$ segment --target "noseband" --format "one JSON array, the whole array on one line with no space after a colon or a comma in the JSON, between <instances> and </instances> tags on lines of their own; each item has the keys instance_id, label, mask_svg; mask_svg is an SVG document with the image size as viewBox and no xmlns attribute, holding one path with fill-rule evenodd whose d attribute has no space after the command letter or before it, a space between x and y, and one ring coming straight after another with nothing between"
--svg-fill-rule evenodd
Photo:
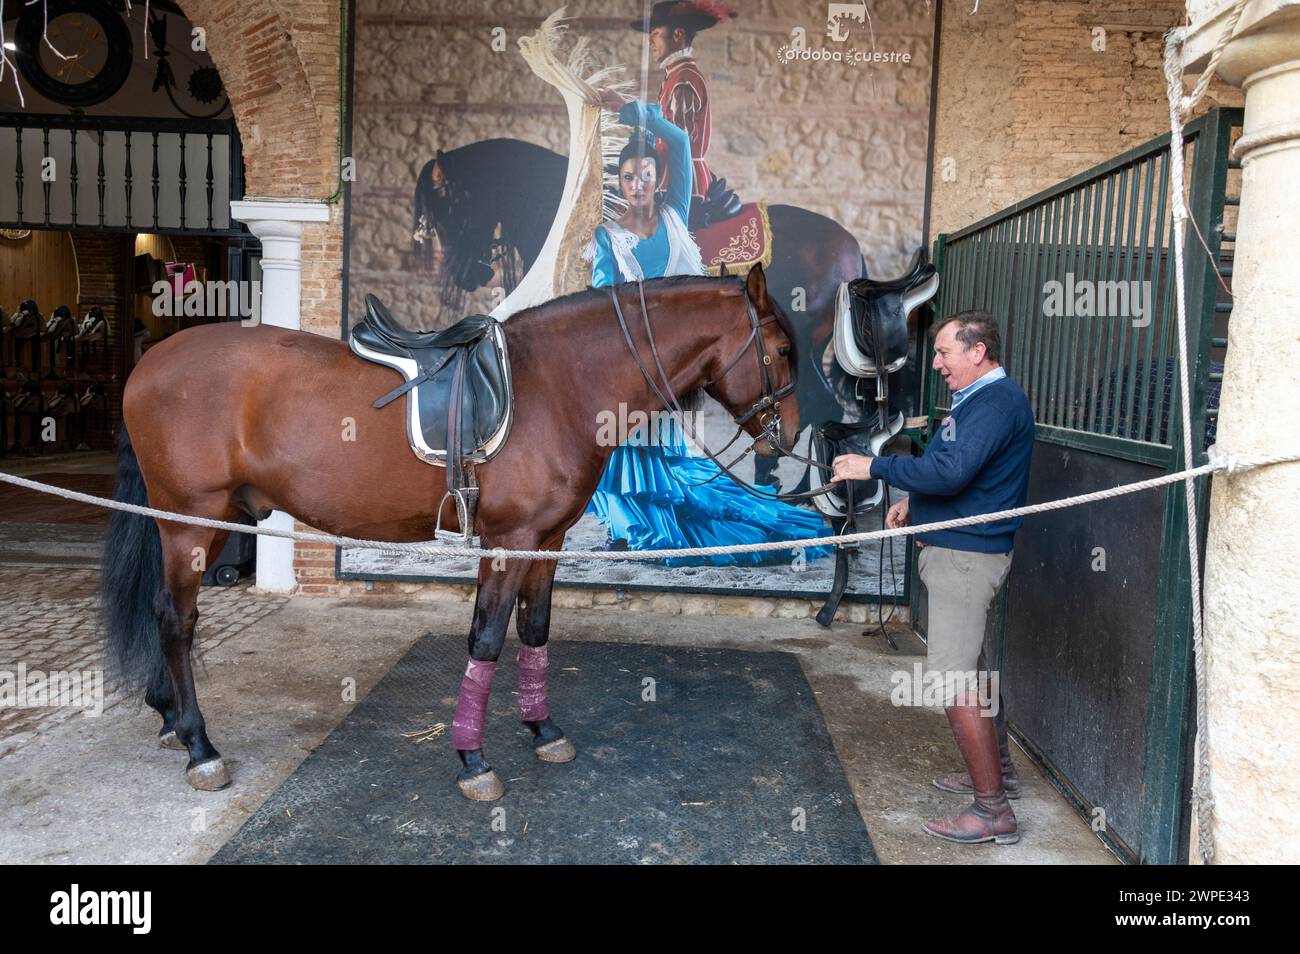
<instances>
[{"instance_id":1,"label":"noseband","mask_svg":"<svg viewBox=\"0 0 1300 954\"><path fill-rule=\"evenodd\" d=\"M783 431L779 401L795 392L796 384L792 373L790 382L778 389L773 387L771 372L772 361L762 334L762 326L777 321L775 314L760 318L748 292L743 294L751 329L749 335L717 376L701 386L706 389L721 381L754 345L763 394L745 413L731 416L738 429L731 439L716 453L710 451L695 433L690 434L707 458L719 467L719 474L691 486L703 486L724 473L752 496L767 500L799 500L830 493L835 487L830 484L818 490L801 493L777 494L763 491L736 475L732 469L764 439L778 455L827 471L831 470L821 463L785 450L781 445ZM642 359L633 341L618 295L618 286L610 286L609 293L625 342L643 376L666 410L676 414L686 429L686 414L672 388L670 380L662 365L648 315L643 283L638 280L637 285L641 312L654 363L665 387L661 389ZM761 432L742 453L727 465L718 459L744 432L743 425L757 415Z\"/></svg>"}]
</instances>

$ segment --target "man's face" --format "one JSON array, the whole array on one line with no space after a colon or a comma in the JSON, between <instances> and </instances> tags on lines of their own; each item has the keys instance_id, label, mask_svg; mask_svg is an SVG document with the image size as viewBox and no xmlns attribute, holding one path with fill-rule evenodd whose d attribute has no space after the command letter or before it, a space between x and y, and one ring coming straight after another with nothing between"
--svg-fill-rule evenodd
<instances>
[{"instance_id":1,"label":"man's face","mask_svg":"<svg viewBox=\"0 0 1300 954\"><path fill-rule=\"evenodd\" d=\"M956 391L968 386L992 368L992 364L986 360L986 349L984 344L980 343L968 349L957 339L958 323L950 323L941 329L936 337L933 369L942 374L950 391Z\"/></svg>"},{"instance_id":2,"label":"man's face","mask_svg":"<svg viewBox=\"0 0 1300 954\"><path fill-rule=\"evenodd\" d=\"M656 61L661 61L669 55L685 47L684 31L680 28L673 28L661 25L653 28L649 35L649 43L651 54Z\"/></svg>"},{"instance_id":3,"label":"man's face","mask_svg":"<svg viewBox=\"0 0 1300 954\"><path fill-rule=\"evenodd\" d=\"M640 208L653 204L656 181L656 169L653 157L627 158L620 170L620 189L631 207Z\"/></svg>"}]
</instances>

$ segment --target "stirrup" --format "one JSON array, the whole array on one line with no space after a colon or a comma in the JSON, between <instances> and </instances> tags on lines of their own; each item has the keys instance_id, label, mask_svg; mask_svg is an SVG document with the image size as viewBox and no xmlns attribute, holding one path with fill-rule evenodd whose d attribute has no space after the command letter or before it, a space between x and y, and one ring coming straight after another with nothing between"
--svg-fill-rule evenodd
<instances>
[{"instance_id":1,"label":"stirrup","mask_svg":"<svg viewBox=\"0 0 1300 954\"><path fill-rule=\"evenodd\" d=\"M434 539L450 539L467 546L471 543L474 533L474 527L477 505L478 487L455 488L445 492L437 507ZM441 529L441 511L448 497L454 498L461 534Z\"/></svg>"}]
</instances>

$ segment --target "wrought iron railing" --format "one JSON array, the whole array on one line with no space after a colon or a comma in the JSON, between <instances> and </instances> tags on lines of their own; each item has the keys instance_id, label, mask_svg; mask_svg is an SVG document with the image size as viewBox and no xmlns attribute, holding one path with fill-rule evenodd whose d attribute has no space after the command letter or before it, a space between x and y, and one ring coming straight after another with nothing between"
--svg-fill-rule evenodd
<instances>
[{"instance_id":1,"label":"wrought iron railing","mask_svg":"<svg viewBox=\"0 0 1300 954\"><path fill-rule=\"evenodd\" d=\"M237 234L241 228L228 217L230 200L242 198L242 155L234 120L183 120L0 113L0 228L51 228L124 232L161 230L213 235Z\"/></svg>"}]
</instances>

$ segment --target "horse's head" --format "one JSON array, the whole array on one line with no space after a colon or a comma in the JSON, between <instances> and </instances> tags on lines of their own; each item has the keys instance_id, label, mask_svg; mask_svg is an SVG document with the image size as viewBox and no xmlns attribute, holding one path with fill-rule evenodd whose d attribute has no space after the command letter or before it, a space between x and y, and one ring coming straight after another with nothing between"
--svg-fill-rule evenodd
<instances>
[{"instance_id":1,"label":"horse's head","mask_svg":"<svg viewBox=\"0 0 1300 954\"><path fill-rule=\"evenodd\" d=\"M727 409L745 432L756 438L768 438L755 445L756 453L771 457L792 450L799 428L799 412L795 392L796 340L788 320L768 296L766 279L761 265L755 263L742 283L743 291L736 303L742 312L727 324L732 330L721 340L716 366L709 368L710 376L704 390Z\"/></svg>"},{"instance_id":2,"label":"horse's head","mask_svg":"<svg viewBox=\"0 0 1300 954\"><path fill-rule=\"evenodd\" d=\"M424 165L417 177L414 200L412 247L417 262L429 269L434 263L434 240L441 246L444 268L455 287L464 291L475 291L490 282L494 273L489 261L492 252L489 232L486 245L482 240L481 229L474 226L472 215L472 197L468 190L454 181L452 163L448 155L439 149L436 156Z\"/></svg>"}]
</instances>

